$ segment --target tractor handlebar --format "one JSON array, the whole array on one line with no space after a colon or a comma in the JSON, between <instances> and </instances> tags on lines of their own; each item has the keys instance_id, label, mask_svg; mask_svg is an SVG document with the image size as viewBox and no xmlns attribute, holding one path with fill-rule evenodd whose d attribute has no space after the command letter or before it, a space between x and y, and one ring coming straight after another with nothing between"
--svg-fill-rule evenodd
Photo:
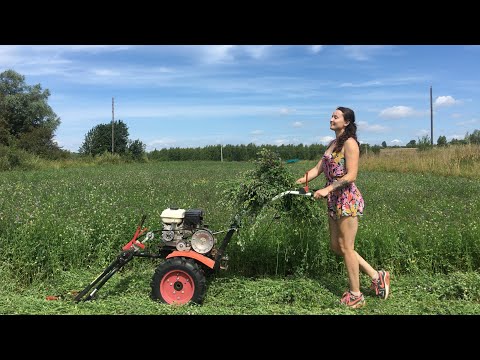
<instances>
[{"instance_id":1,"label":"tractor handlebar","mask_svg":"<svg viewBox=\"0 0 480 360\"><path fill-rule=\"evenodd\" d=\"M297 190L293 190L285 191L277 195L272 198L272 201L274 201L284 196L289 195L298 195L302 196L313 197L314 193L319 189L313 189L309 190L304 188L301 188Z\"/></svg>"}]
</instances>

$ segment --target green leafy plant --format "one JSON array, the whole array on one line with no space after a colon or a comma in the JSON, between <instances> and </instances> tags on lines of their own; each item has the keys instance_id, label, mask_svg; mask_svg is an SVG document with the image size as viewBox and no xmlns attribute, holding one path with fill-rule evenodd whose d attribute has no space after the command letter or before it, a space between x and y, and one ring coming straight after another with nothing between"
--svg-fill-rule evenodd
<instances>
[{"instance_id":1,"label":"green leafy plant","mask_svg":"<svg viewBox=\"0 0 480 360\"><path fill-rule=\"evenodd\" d=\"M309 218L314 217L318 212L318 207L314 206L305 201L295 201L300 199L289 196L284 197L273 203L272 198L283 191L295 189L295 183L296 177L286 168L284 163L278 154L266 148L262 148L257 154L257 158L254 162L254 168L239 175L224 188L222 205L223 204L244 217L249 217L255 219L264 208L268 206L274 208L280 216L288 212L290 218Z\"/></svg>"}]
</instances>

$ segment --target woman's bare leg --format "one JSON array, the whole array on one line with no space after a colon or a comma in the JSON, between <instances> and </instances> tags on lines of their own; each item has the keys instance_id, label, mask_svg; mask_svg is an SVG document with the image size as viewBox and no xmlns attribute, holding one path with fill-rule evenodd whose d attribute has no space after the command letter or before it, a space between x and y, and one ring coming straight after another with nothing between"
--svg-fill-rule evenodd
<instances>
[{"instance_id":1,"label":"woman's bare leg","mask_svg":"<svg viewBox=\"0 0 480 360\"><path fill-rule=\"evenodd\" d=\"M354 249L354 244L356 235L358 228L358 217L341 217L340 219L336 220L329 217L330 241L330 248L337 254L344 257L346 267L349 277L350 290L354 292L359 291L359 269L373 279L377 277L377 271L370 266Z\"/></svg>"}]
</instances>

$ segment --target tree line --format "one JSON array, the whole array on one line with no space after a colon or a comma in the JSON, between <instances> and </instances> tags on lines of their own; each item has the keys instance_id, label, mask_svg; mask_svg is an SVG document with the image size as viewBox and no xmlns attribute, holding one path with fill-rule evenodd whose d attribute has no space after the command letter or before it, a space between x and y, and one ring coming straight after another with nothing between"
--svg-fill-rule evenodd
<instances>
[{"instance_id":1,"label":"tree line","mask_svg":"<svg viewBox=\"0 0 480 360\"><path fill-rule=\"evenodd\" d=\"M209 145L204 147L190 148L166 148L159 150L156 149L148 153L148 159L162 161L202 160L223 161L249 161L257 158L258 152L262 149L266 149L276 153L284 160L291 159L296 159L311 160L318 159L319 154L321 154L326 150L326 146L321 144L303 145L305 144L293 145L258 145L251 143L247 145L233 145L229 144L225 145Z\"/></svg>"}]
</instances>

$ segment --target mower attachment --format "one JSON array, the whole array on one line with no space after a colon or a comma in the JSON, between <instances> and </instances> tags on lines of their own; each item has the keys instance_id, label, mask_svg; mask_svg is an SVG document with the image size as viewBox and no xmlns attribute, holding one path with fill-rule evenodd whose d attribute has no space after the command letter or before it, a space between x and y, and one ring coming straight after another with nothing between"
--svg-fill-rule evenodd
<instances>
[{"instance_id":1,"label":"mower attachment","mask_svg":"<svg viewBox=\"0 0 480 360\"><path fill-rule=\"evenodd\" d=\"M125 265L133 258L134 250L127 250L129 251L124 251L105 269L101 275L100 275L90 284L74 298L74 301L77 302L81 301L84 296L89 292L90 292L86 298L82 301L87 301L91 299L100 288L118 271ZM94 288L91 292L89 291Z\"/></svg>"},{"instance_id":2,"label":"mower attachment","mask_svg":"<svg viewBox=\"0 0 480 360\"><path fill-rule=\"evenodd\" d=\"M91 283L74 298L75 303L81 301L83 297L89 293L87 297L82 301L87 301L91 299L100 288L118 271L129 262L133 259L134 256L139 256L142 254L137 254L140 248L142 249L146 246L137 239L148 229L142 228L146 218L144 214L131 241L125 245L122 249L123 250L111 264ZM153 237L150 233L145 238L144 242Z\"/></svg>"}]
</instances>

